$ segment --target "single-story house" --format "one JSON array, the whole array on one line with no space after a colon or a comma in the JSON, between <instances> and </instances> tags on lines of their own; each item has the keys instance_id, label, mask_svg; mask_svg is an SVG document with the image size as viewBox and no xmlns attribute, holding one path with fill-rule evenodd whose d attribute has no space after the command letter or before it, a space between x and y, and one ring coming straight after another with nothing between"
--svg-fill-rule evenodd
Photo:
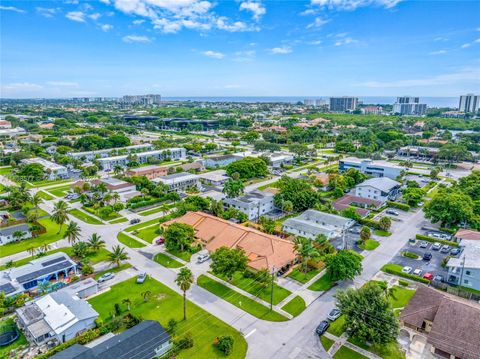
<instances>
[{"instance_id":1,"label":"single-story house","mask_svg":"<svg viewBox=\"0 0 480 359\"><path fill-rule=\"evenodd\" d=\"M350 207L355 207L356 212L362 217L364 217L369 214L370 211L369 208L377 209L382 206L383 202L376 200L350 195L348 194L343 196L332 202L332 206L336 211L341 211Z\"/></svg>"},{"instance_id":2,"label":"single-story house","mask_svg":"<svg viewBox=\"0 0 480 359\"><path fill-rule=\"evenodd\" d=\"M455 233L454 237L458 243L464 240L476 240L480 241L480 232L478 231L467 229L460 229Z\"/></svg>"},{"instance_id":3,"label":"single-story house","mask_svg":"<svg viewBox=\"0 0 480 359\"><path fill-rule=\"evenodd\" d=\"M15 241L31 238L32 234L30 228L28 224L23 223L21 224L5 227L0 227L0 245L2 245ZM22 233L21 237L16 236L17 233Z\"/></svg>"}]
</instances>

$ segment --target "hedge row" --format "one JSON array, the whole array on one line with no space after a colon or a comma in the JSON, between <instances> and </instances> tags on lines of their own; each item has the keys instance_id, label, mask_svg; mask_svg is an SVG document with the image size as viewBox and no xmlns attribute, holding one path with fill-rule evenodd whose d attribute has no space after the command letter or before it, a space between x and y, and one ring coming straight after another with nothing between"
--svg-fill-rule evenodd
<instances>
[{"instance_id":1,"label":"hedge row","mask_svg":"<svg viewBox=\"0 0 480 359\"><path fill-rule=\"evenodd\" d=\"M439 243L448 245L452 246L457 247L460 245L456 242L445 240L434 238L419 234L417 234L415 239L427 241L433 243Z\"/></svg>"},{"instance_id":2,"label":"hedge row","mask_svg":"<svg viewBox=\"0 0 480 359\"><path fill-rule=\"evenodd\" d=\"M390 201L388 201L386 202L389 207L392 207L397 208L401 210L408 211L410 210L410 206L406 204L398 202Z\"/></svg>"},{"instance_id":3,"label":"hedge row","mask_svg":"<svg viewBox=\"0 0 480 359\"><path fill-rule=\"evenodd\" d=\"M382 271L391 274L416 281L427 284L431 283L430 282L430 281L424 278L411 274L404 273L400 270L395 269L390 266L387 264L382 267Z\"/></svg>"},{"instance_id":4,"label":"hedge row","mask_svg":"<svg viewBox=\"0 0 480 359\"><path fill-rule=\"evenodd\" d=\"M134 209L141 207L143 207L159 203L166 201L163 199L158 198L154 198L152 199L143 201L132 203L132 202L127 205L129 208Z\"/></svg>"},{"instance_id":5,"label":"hedge row","mask_svg":"<svg viewBox=\"0 0 480 359\"><path fill-rule=\"evenodd\" d=\"M374 228L375 229L382 229L378 221L373 220L369 219L360 219L358 222L363 225Z\"/></svg>"}]
</instances>

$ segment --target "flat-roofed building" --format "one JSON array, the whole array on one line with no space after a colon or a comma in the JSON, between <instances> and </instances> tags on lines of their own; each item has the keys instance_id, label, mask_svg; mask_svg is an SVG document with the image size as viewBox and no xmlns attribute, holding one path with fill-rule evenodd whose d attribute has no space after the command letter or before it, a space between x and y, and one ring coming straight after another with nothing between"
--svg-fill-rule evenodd
<instances>
[{"instance_id":1,"label":"flat-roofed building","mask_svg":"<svg viewBox=\"0 0 480 359\"><path fill-rule=\"evenodd\" d=\"M215 186L220 186L224 184L229 177L226 175L226 171L224 170L217 170L213 171L204 173L198 175L202 183L203 183Z\"/></svg>"},{"instance_id":2,"label":"flat-roofed building","mask_svg":"<svg viewBox=\"0 0 480 359\"><path fill-rule=\"evenodd\" d=\"M151 165L150 166L146 166L137 168L131 168L126 171L126 175L131 177L134 176L144 176L151 180L162 176L166 176L168 173L168 167L163 166Z\"/></svg>"},{"instance_id":3,"label":"flat-roofed building","mask_svg":"<svg viewBox=\"0 0 480 359\"><path fill-rule=\"evenodd\" d=\"M339 160L339 171L342 173L351 168L356 169L361 172L367 175L377 177L387 177L393 179L397 178L405 169L404 167L393 164L389 162L380 160L376 161L369 159L361 159L353 157L350 157Z\"/></svg>"},{"instance_id":4,"label":"flat-roofed building","mask_svg":"<svg viewBox=\"0 0 480 359\"><path fill-rule=\"evenodd\" d=\"M96 158L101 158L108 157L110 153L114 152L118 153L120 151L124 151L131 152L143 150L150 150L155 147L151 144L141 144L135 145L125 147L105 149L99 150L90 151L76 152L67 152L68 156L75 159L82 159L86 161L91 161Z\"/></svg>"},{"instance_id":5,"label":"flat-roofed building","mask_svg":"<svg viewBox=\"0 0 480 359\"><path fill-rule=\"evenodd\" d=\"M168 159L176 161L179 160L184 160L186 157L186 148L171 148L169 149L153 150L151 151L141 152L129 155L124 155L102 158L98 160L103 170L112 170L116 166L125 167L129 162L129 156L134 156L136 162L140 164L148 163L149 159L158 160L160 161Z\"/></svg>"},{"instance_id":6,"label":"flat-roofed building","mask_svg":"<svg viewBox=\"0 0 480 359\"><path fill-rule=\"evenodd\" d=\"M397 197L400 192L401 183L393 180L387 177L382 177L378 178L371 178L359 184L355 188L355 196L360 197L371 199L378 201L385 202L389 200L394 201Z\"/></svg>"},{"instance_id":7,"label":"flat-roofed building","mask_svg":"<svg viewBox=\"0 0 480 359\"><path fill-rule=\"evenodd\" d=\"M235 198L224 198L223 201L225 207L228 208L232 207L241 212L247 215L249 220L254 220L275 210L274 201L274 194L268 192L264 192L259 190L255 190Z\"/></svg>"},{"instance_id":8,"label":"flat-roofed building","mask_svg":"<svg viewBox=\"0 0 480 359\"><path fill-rule=\"evenodd\" d=\"M20 161L24 164L37 164L41 165L44 169L47 175L48 179L52 180L57 179L63 179L68 178L68 171L66 167L47 160L39 157L31 158Z\"/></svg>"},{"instance_id":9,"label":"flat-roofed building","mask_svg":"<svg viewBox=\"0 0 480 359\"><path fill-rule=\"evenodd\" d=\"M225 155L209 157L202 160L203 161L203 165L208 168L216 168L223 167L229 165L229 164L242 159L243 158L242 156L229 154L230 155Z\"/></svg>"},{"instance_id":10,"label":"flat-roofed building","mask_svg":"<svg viewBox=\"0 0 480 359\"><path fill-rule=\"evenodd\" d=\"M200 176L186 172L180 172L182 173L177 173L157 178L153 180L153 182L162 183L168 186L169 191L184 192L187 188L191 187L195 187L199 190L201 188L200 183Z\"/></svg>"}]
</instances>

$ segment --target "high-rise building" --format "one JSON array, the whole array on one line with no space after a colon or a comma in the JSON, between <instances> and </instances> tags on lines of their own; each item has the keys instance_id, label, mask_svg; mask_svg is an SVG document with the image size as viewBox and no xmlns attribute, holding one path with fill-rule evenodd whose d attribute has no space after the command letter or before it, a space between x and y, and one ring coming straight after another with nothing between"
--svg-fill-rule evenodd
<instances>
[{"instance_id":1,"label":"high-rise building","mask_svg":"<svg viewBox=\"0 0 480 359\"><path fill-rule=\"evenodd\" d=\"M140 105L147 105L160 104L161 102L161 95L155 94L149 94L145 95L126 95L121 98L120 102L125 103L123 104Z\"/></svg>"},{"instance_id":2,"label":"high-rise building","mask_svg":"<svg viewBox=\"0 0 480 359\"><path fill-rule=\"evenodd\" d=\"M397 97L397 101L393 104L393 113L403 115L423 115L426 113L427 105L420 103L419 97L414 97L405 96L401 97Z\"/></svg>"},{"instance_id":3,"label":"high-rise building","mask_svg":"<svg viewBox=\"0 0 480 359\"><path fill-rule=\"evenodd\" d=\"M476 113L480 108L480 95L468 94L460 96L459 107L459 111L461 112L472 113Z\"/></svg>"},{"instance_id":4,"label":"high-rise building","mask_svg":"<svg viewBox=\"0 0 480 359\"><path fill-rule=\"evenodd\" d=\"M355 110L358 104L358 98L354 97L342 96L344 97L331 97L330 100L330 111L336 112L340 112L353 111Z\"/></svg>"},{"instance_id":5,"label":"high-rise building","mask_svg":"<svg viewBox=\"0 0 480 359\"><path fill-rule=\"evenodd\" d=\"M315 105L315 101L312 99L305 99L304 101L304 105L309 106L313 106Z\"/></svg>"}]
</instances>

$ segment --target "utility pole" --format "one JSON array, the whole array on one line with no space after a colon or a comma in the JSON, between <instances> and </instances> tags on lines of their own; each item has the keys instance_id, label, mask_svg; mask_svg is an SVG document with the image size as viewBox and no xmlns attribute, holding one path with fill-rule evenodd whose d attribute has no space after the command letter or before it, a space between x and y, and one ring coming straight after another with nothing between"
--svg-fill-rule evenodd
<instances>
[{"instance_id":1,"label":"utility pole","mask_svg":"<svg viewBox=\"0 0 480 359\"><path fill-rule=\"evenodd\" d=\"M465 253L464 255L461 263L462 265L460 280L458 285L461 286L462 286L464 270L465 268Z\"/></svg>"},{"instance_id":2,"label":"utility pole","mask_svg":"<svg viewBox=\"0 0 480 359\"><path fill-rule=\"evenodd\" d=\"M270 310L273 310L273 298L274 282L275 268L273 265L272 269L271 278L271 288L270 305Z\"/></svg>"}]
</instances>

